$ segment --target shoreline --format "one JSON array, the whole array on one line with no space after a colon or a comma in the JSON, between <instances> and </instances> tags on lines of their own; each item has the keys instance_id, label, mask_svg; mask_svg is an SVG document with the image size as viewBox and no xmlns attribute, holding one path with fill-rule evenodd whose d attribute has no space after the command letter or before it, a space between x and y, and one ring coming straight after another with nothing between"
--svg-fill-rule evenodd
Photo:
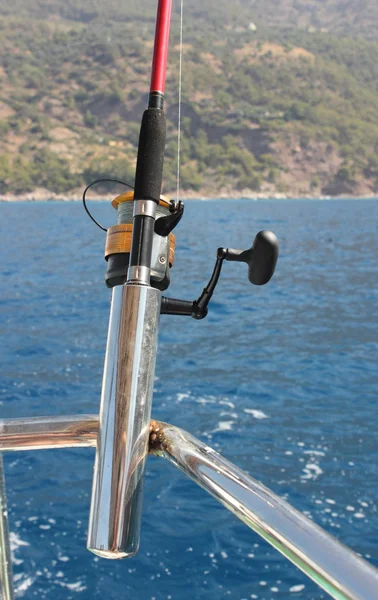
<instances>
[{"instance_id":1,"label":"shoreline","mask_svg":"<svg viewBox=\"0 0 378 600\"><path fill-rule=\"evenodd\" d=\"M378 200L378 195L357 196L343 195L328 196L311 194L297 195L291 195L280 193L272 193L258 192L254 193L249 190L245 191L224 193L214 195L197 193L181 194L181 199L185 201L192 200L212 201L217 200L249 200L253 201L262 200ZM40 190L20 195L7 194L0 196L0 203L23 202L82 202L82 195L77 193L65 194L59 194L51 193L46 190ZM116 194L108 194L106 195L97 195L86 199L90 202L97 201L112 201Z\"/></svg>"}]
</instances>

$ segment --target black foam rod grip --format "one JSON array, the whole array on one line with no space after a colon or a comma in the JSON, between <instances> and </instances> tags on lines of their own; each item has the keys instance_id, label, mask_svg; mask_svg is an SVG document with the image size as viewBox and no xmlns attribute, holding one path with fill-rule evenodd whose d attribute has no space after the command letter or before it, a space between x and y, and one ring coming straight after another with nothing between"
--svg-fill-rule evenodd
<instances>
[{"instance_id":1,"label":"black foam rod grip","mask_svg":"<svg viewBox=\"0 0 378 600\"><path fill-rule=\"evenodd\" d=\"M274 233L265 230L259 232L256 236L252 247L250 260L248 260L248 277L250 282L255 285L264 285L270 280L274 273L279 253L279 247L278 240Z\"/></svg>"},{"instance_id":2,"label":"black foam rod grip","mask_svg":"<svg viewBox=\"0 0 378 600\"><path fill-rule=\"evenodd\" d=\"M140 132L136 171L134 199L152 199L158 202L160 198L162 181L165 146L166 134L166 118L163 110L155 108L148 108L143 115Z\"/></svg>"}]
</instances>

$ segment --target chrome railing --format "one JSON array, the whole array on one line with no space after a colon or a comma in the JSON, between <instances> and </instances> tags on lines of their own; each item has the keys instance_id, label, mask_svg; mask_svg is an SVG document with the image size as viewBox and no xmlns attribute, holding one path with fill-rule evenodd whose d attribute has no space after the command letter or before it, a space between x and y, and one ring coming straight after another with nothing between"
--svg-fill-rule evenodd
<instances>
[{"instance_id":1,"label":"chrome railing","mask_svg":"<svg viewBox=\"0 0 378 600\"><path fill-rule=\"evenodd\" d=\"M0 453L0 570L1 592L1 598L4 600L13 600L14 596L11 557L10 540L8 526L8 517L6 497L5 481L3 461L2 455Z\"/></svg>"},{"instance_id":2,"label":"chrome railing","mask_svg":"<svg viewBox=\"0 0 378 600\"><path fill-rule=\"evenodd\" d=\"M177 427L151 420L150 431L150 453L167 459L218 500L248 526L267 541L320 586L332 597L338 600L374 600L378 593L378 570L330 535L266 487L188 433ZM41 449L96 446L98 427L98 417L90 414L70 417L48 417L29 419L0 420L0 452ZM0 462L0 501L2 518L0 519L1 557L0 573L4 600L11 600L13 596L9 539L7 528L5 490L2 466Z\"/></svg>"}]
</instances>

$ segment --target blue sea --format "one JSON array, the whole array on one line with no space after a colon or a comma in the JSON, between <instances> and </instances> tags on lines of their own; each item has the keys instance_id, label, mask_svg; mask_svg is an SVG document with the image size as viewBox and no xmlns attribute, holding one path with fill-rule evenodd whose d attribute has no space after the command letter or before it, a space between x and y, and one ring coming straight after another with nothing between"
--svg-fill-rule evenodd
<instances>
[{"instance_id":1,"label":"blue sea","mask_svg":"<svg viewBox=\"0 0 378 600\"><path fill-rule=\"evenodd\" d=\"M224 201L187 201L184 219L177 229L177 249L169 295L186 299L196 299L211 274L218 246L248 248L258 230L271 229L280 239L280 255L275 276L267 286L256 288L248 282L246 264L226 263L207 318L200 323L183 317L162 316L153 408L153 416L186 429L258 479L378 567L378 202L361 200L295 201ZM319 600L327 595L203 491L165 461L151 457L148 462L140 553L136 558L118 562L99 559L85 550L94 455L93 448L7 453L5 460L16 597L45 599L232 600ZM0 418L98 412L111 292L104 286L105 263L103 257L105 236L86 216L80 203L1 203L0 337L1 341ZM108 203L96 202L92 207L96 217L110 226L116 217Z\"/></svg>"}]
</instances>

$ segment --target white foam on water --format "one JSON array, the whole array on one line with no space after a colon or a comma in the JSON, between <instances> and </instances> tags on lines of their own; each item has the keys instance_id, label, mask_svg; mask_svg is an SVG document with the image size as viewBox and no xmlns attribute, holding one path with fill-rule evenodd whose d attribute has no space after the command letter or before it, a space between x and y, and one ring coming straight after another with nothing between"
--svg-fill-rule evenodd
<instances>
[{"instance_id":1,"label":"white foam on water","mask_svg":"<svg viewBox=\"0 0 378 600\"><path fill-rule=\"evenodd\" d=\"M190 398L190 394L186 393L177 393L177 403L183 402L182 401Z\"/></svg>"},{"instance_id":2,"label":"white foam on water","mask_svg":"<svg viewBox=\"0 0 378 600\"><path fill-rule=\"evenodd\" d=\"M37 577L26 576L22 573L14 574L14 582L15 584L14 589L15 597L23 597L25 593L33 584ZM30 544L20 538L14 532L10 532L9 536L12 555L12 563L16 565L21 565L24 561L16 558L14 553L18 550L19 547L26 546L30 546Z\"/></svg>"},{"instance_id":3,"label":"white foam on water","mask_svg":"<svg viewBox=\"0 0 378 600\"><path fill-rule=\"evenodd\" d=\"M68 562L70 560L68 556L64 556L60 555L58 556L58 560L59 560L63 562Z\"/></svg>"},{"instance_id":4,"label":"white foam on water","mask_svg":"<svg viewBox=\"0 0 378 600\"><path fill-rule=\"evenodd\" d=\"M17 558L15 554L20 547L24 546L28 546L31 545L27 542L21 539L16 533L12 532L10 532L9 537L11 553L12 553L12 561L15 565L19 565L23 563L23 559Z\"/></svg>"},{"instance_id":5,"label":"white foam on water","mask_svg":"<svg viewBox=\"0 0 378 600\"><path fill-rule=\"evenodd\" d=\"M302 592L305 587L305 585L296 585L289 588L290 593L291 592Z\"/></svg>"},{"instance_id":6,"label":"white foam on water","mask_svg":"<svg viewBox=\"0 0 378 600\"><path fill-rule=\"evenodd\" d=\"M317 456L324 457L325 455L325 453L321 451L313 450L306 450L302 453L304 454L313 456Z\"/></svg>"},{"instance_id":7,"label":"white foam on water","mask_svg":"<svg viewBox=\"0 0 378 600\"><path fill-rule=\"evenodd\" d=\"M318 464L314 463L307 463L304 469L303 470L304 474L300 476L302 480L314 480L318 479L319 476L323 474L323 471Z\"/></svg>"},{"instance_id":8,"label":"white foam on water","mask_svg":"<svg viewBox=\"0 0 378 600\"><path fill-rule=\"evenodd\" d=\"M217 426L211 433L214 433L224 431L228 431L232 430L232 427L235 423L235 421L230 421L220 421Z\"/></svg>"},{"instance_id":9,"label":"white foam on water","mask_svg":"<svg viewBox=\"0 0 378 600\"><path fill-rule=\"evenodd\" d=\"M264 419L271 418L262 411L255 409L244 409L244 412L248 414L250 414L256 419Z\"/></svg>"},{"instance_id":10,"label":"white foam on water","mask_svg":"<svg viewBox=\"0 0 378 600\"><path fill-rule=\"evenodd\" d=\"M233 418L233 419L237 419L238 417L239 416L235 413L231 413L226 411L222 411L219 415L220 417L229 416Z\"/></svg>"},{"instance_id":11,"label":"white foam on water","mask_svg":"<svg viewBox=\"0 0 378 600\"><path fill-rule=\"evenodd\" d=\"M233 409L235 408L234 402L233 404L231 401L227 400L220 400L219 403L221 405L225 405Z\"/></svg>"},{"instance_id":12,"label":"white foam on water","mask_svg":"<svg viewBox=\"0 0 378 600\"><path fill-rule=\"evenodd\" d=\"M201 396L197 397L193 396L190 391L188 392L181 392L176 394L176 403L178 404L184 402L192 401L198 404L205 406L209 404L217 404L228 407L235 410L235 404L226 397L221 397L219 398L215 396L209 395L202 397Z\"/></svg>"},{"instance_id":13,"label":"white foam on water","mask_svg":"<svg viewBox=\"0 0 378 600\"><path fill-rule=\"evenodd\" d=\"M216 402L216 400L214 398L210 397L202 398L204 397L200 397L194 399L197 404L205 405L210 404L215 404Z\"/></svg>"},{"instance_id":14,"label":"white foam on water","mask_svg":"<svg viewBox=\"0 0 378 600\"><path fill-rule=\"evenodd\" d=\"M28 546L31 545L27 542L21 539L16 533L12 532L10 532L9 536L11 551L14 552L20 547L23 546Z\"/></svg>"},{"instance_id":15,"label":"white foam on water","mask_svg":"<svg viewBox=\"0 0 378 600\"><path fill-rule=\"evenodd\" d=\"M17 597L23 597L25 592L32 586L36 578L28 577L27 578L23 580L20 584L16 585L14 590L16 598Z\"/></svg>"},{"instance_id":16,"label":"white foam on water","mask_svg":"<svg viewBox=\"0 0 378 600\"><path fill-rule=\"evenodd\" d=\"M62 587L64 587L72 591L79 593L86 590L88 588L83 584L82 580L74 583L68 583L58 580L57 580L53 583L56 583Z\"/></svg>"}]
</instances>

